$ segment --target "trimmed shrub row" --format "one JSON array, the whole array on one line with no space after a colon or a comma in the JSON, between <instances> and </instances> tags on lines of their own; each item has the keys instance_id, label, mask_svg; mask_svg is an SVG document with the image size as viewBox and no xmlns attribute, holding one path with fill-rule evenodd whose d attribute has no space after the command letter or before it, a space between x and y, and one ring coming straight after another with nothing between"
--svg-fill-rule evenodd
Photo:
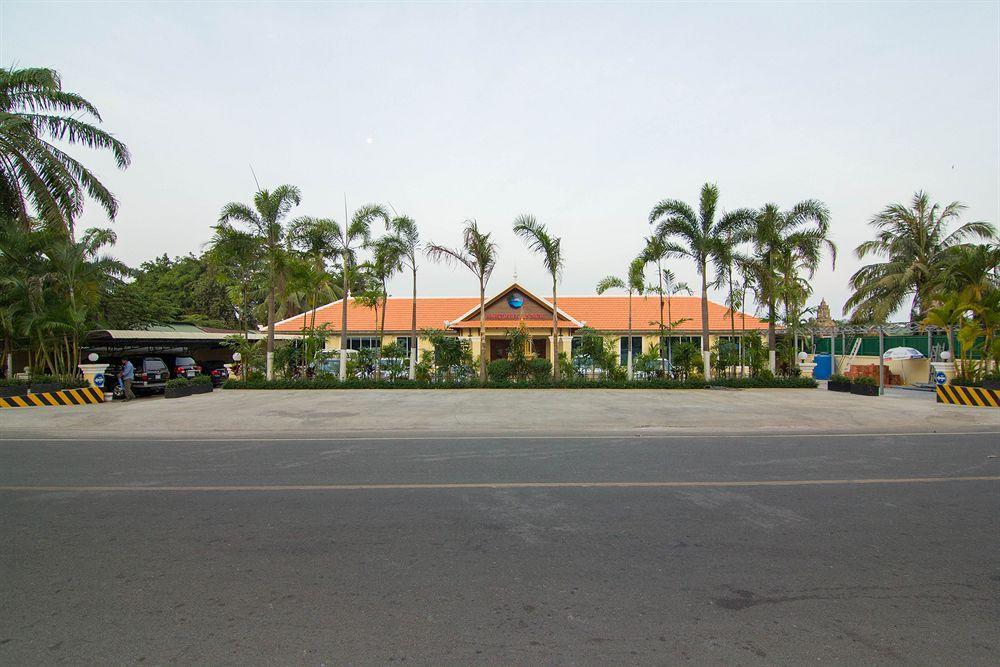
<instances>
[{"instance_id":1,"label":"trimmed shrub row","mask_svg":"<svg viewBox=\"0 0 1000 667\"><path fill-rule=\"evenodd\" d=\"M691 379L683 381L662 379L628 382L619 382L611 380L562 380L557 383L550 380L514 382L499 380L481 384L477 382L435 382L413 381L407 379L390 382L375 382L371 380L349 379L342 383L336 379L292 380L227 380L223 385L223 389L245 389L252 390L285 389L307 390L314 389L474 389L478 388L501 389L707 389L713 386L731 388L817 388L817 382L811 378L740 378L718 379L708 382L698 379Z\"/></svg>"}]
</instances>

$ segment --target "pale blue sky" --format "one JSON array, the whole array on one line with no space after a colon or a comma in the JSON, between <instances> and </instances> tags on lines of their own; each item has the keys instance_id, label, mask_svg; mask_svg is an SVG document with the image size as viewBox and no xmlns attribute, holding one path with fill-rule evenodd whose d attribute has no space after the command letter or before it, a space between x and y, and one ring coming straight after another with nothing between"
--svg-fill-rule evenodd
<instances>
[{"instance_id":1,"label":"pale blue sky","mask_svg":"<svg viewBox=\"0 0 1000 667\"><path fill-rule=\"evenodd\" d=\"M116 254L133 264L165 252L172 255L200 250L224 202L249 199L254 187L248 166L251 162L263 187L292 182L302 188L304 201L295 213L343 218L343 193L351 205L382 201L416 217L426 239L454 244L462 220L473 216L499 239L502 255L490 291L509 283L515 268L527 288L548 292L542 268L509 231L515 215L531 212L564 238L567 266L560 290L585 295L607 273L622 273L648 233L647 214L657 200L668 197L694 202L703 181L717 181L726 209L818 197L830 206L840 256L835 273L827 263L814 280L813 304L825 295L837 313L848 293L846 280L858 264L851 251L868 234L866 222L877 209L925 187L937 199L967 202L970 219L1000 219L1000 105L998 99L1000 20L997 3L643 4L28 3L0 1L0 63L52 67L62 72L65 86L90 98L134 154L133 168L117 173L108 157L83 154L121 199ZM427 265L421 272L421 292L436 295L475 294L473 276L444 266ZM680 277L696 283L693 266L681 259L671 263ZM81 226L105 225L99 207L90 205ZM408 282L400 277L392 292L405 295Z\"/></svg>"}]
</instances>

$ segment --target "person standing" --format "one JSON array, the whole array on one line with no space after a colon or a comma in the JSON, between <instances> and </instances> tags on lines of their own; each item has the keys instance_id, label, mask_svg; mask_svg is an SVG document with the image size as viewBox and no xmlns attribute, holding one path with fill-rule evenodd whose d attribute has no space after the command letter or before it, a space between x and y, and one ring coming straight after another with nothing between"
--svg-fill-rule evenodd
<instances>
[{"instance_id":1,"label":"person standing","mask_svg":"<svg viewBox=\"0 0 1000 667\"><path fill-rule=\"evenodd\" d=\"M122 358L122 365L121 378L124 390L123 397L125 401L129 401L135 398L131 388L134 377L135 369L133 364L126 358Z\"/></svg>"}]
</instances>

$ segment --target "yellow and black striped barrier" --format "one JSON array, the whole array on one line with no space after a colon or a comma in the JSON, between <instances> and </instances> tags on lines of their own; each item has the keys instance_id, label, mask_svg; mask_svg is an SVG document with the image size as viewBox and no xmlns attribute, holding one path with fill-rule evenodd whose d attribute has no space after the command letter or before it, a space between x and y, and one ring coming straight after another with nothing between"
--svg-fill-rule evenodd
<instances>
[{"instance_id":1,"label":"yellow and black striped barrier","mask_svg":"<svg viewBox=\"0 0 1000 667\"><path fill-rule=\"evenodd\" d=\"M938 385L936 389L937 402L941 403L982 407L1000 407L1000 391L975 387L948 385Z\"/></svg>"},{"instance_id":2,"label":"yellow and black striped barrier","mask_svg":"<svg viewBox=\"0 0 1000 667\"><path fill-rule=\"evenodd\" d=\"M32 393L22 396L0 397L0 408L9 408L43 406L67 406L102 403L105 399L102 390L92 387L77 389L72 389L48 392Z\"/></svg>"}]
</instances>

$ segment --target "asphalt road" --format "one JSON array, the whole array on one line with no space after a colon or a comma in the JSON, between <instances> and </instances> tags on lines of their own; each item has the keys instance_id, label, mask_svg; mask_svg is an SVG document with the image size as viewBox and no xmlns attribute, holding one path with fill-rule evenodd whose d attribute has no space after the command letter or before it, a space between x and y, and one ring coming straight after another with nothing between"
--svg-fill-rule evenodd
<instances>
[{"instance_id":1,"label":"asphalt road","mask_svg":"<svg viewBox=\"0 0 1000 667\"><path fill-rule=\"evenodd\" d=\"M280 440L262 439L87 441L48 439L0 441L0 664L103 663L294 664L477 663L833 663L996 664L1000 650L1000 458L1000 433L981 434L694 437L441 437Z\"/></svg>"}]
</instances>

